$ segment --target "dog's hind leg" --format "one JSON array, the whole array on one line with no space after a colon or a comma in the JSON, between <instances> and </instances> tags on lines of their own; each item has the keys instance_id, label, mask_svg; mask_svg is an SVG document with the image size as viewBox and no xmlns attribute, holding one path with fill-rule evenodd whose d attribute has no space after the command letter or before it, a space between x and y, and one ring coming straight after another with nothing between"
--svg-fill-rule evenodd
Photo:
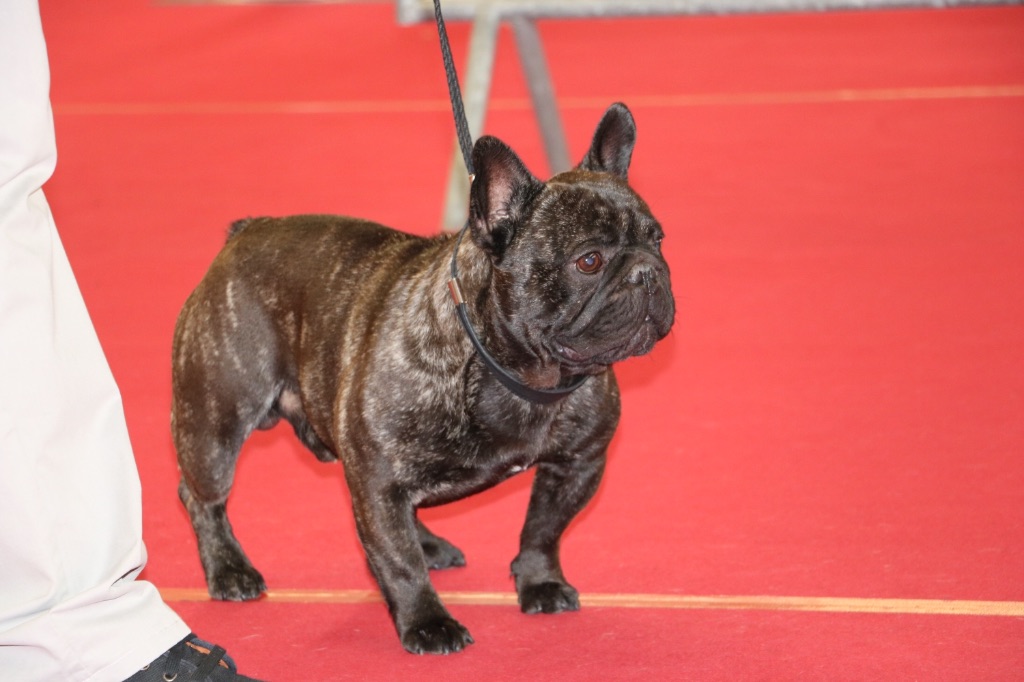
<instances>
[{"instance_id":1,"label":"dog's hind leg","mask_svg":"<svg viewBox=\"0 0 1024 682\"><path fill-rule=\"evenodd\" d=\"M229 425L231 417L225 415L211 419L209 415L195 416L194 412L182 407L180 398L176 395L172 429L182 475L179 487L179 496L189 515L197 540L199 552L210 595L216 599L238 601L258 598L266 588L264 579L251 563L234 534L227 515L226 504L232 487L239 450L252 429L238 426L232 434ZM219 421L220 433L214 431Z\"/></svg>"},{"instance_id":2,"label":"dog's hind leg","mask_svg":"<svg viewBox=\"0 0 1024 682\"><path fill-rule=\"evenodd\" d=\"M210 595L216 599L237 600L256 599L266 588L264 579L251 563L234 534L227 515L226 504L233 484L237 459L242 445L255 428L273 421L273 403L280 388L274 384L273 374L258 362L240 362L240 358L259 358L261 354L255 347L243 348L239 339L255 344L256 335L233 336L223 324L194 307L184 310L174 337L172 433L182 476L178 494L187 510L195 533Z\"/></svg>"},{"instance_id":3,"label":"dog's hind leg","mask_svg":"<svg viewBox=\"0 0 1024 682\"><path fill-rule=\"evenodd\" d=\"M464 553L448 541L434 534L417 518L416 523L417 536L425 557L428 567L433 570L437 570L465 566L466 562Z\"/></svg>"},{"instance_id":4,"label":"dog's hind leg","mask_svg":"<svg viewBox=\"0 0 1024 682\"><path fill-rule=\"evenodd\" d=\"M193 494L184 475L179 486L179 496L188 511L197 538L200 556L207 582L209 594L215 599L237 601L256 599L267 589L264 579L245 554L233 533L226 511L226 502L208 503L200 502Z\"/></svg>"}]
</instances>

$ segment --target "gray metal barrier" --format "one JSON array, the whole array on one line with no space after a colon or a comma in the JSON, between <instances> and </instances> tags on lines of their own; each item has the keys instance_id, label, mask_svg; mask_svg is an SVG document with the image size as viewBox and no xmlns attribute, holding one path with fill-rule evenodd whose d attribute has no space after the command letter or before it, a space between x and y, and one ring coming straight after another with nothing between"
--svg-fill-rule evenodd
<instances>
[{"instance_id":1,"label":"gray metal barrier","mask_svg":"<svg viewBox=\"0 0 1024 682\"><path fill-rule=\"evenodd\" d=\"M462 86L467 118L474 140L481 134L485 116L500 22L507 21L513 30L521 63L539 125L550 169L554 173L569 169L571 164L551 80L535 20L546 18L577 18L651 16L873 9L903 7L937 7L973 5L1020 4L1022 0L441 0L445 20L467 20L473 22L468 55ZM445 229L455 230L461 227L466 217L469 182L461 156L456 145L450 168L443 223ZM398 23L407 24L434 20L433 0L396 0Z\"/></svg>"}]
</instances>

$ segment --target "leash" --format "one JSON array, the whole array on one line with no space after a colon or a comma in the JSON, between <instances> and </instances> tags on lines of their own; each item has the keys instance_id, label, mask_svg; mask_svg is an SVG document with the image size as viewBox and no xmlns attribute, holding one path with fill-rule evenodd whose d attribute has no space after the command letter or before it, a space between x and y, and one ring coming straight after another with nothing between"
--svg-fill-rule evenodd
<instances>
[{"instance_id":1,"label":"leash","mask_svg":"<svg viewBox=\"0 0 1024 682\"><path fill-rule=\"evenodd\" d=\"M471 183L475 173L472 160L472 152L473 142L465 112L461 91L439 0L433 0L437 28L442 56L455 126L460 149Z\"/></svg>"},{"instance_id":2,"label":"leash","mask_svg":"<svg viewBox=\"0 0 1024 682\"><path fill-rule=\"evenodd\" d=\"M522 399L539 404L551 404L567 396L578 388L588 379L586 375L579 377L568 387L551 389L536 389L523 383L500 365L486 350L469 319L467 307L458 278L457 259L458 250L469 225L468 219L455 241L451 263L451 277L448 283L449 291L455 304L457 315L472 345L486 367L507 389ZM465 113L461 92L439 0L433 0L440 46L459 146L471 183L475 176L472 155L473 143Z\"/></svg>"}]
</instances>

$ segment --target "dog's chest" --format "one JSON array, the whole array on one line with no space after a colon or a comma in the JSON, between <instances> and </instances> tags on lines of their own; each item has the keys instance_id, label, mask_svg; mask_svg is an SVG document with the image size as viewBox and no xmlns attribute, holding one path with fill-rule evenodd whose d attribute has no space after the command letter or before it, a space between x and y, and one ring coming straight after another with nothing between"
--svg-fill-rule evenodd
<instances>
[{"instance_id":1,"label":"dog's chest","mask_svg":"<svg viewBox=\"0 0 1024 682\"><path fill-rule=\"evenodd\" d=\"M479 416L460 438L435 451L432 457L426 457L411 463L408 473L416 472L410 478L418 492L421 504L427 506L456 500L491 487L563 452L566 446L559 437L558 419L555 414L519 420L507 412L503 415L487 414Z\"/></svg>"}]
</instances>

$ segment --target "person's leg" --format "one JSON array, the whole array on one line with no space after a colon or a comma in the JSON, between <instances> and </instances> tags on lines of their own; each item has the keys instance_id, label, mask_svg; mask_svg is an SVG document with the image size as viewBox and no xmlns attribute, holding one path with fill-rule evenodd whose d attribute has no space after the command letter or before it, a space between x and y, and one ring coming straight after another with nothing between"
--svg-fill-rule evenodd
<instances>
[{"instance_id":1,"label":"person's leg","mask_svg":"<svg viewBox=\"0 0 1024 682\"><path fill-rule=\"evenodd\" d=\"M140 487L119 396L58 237L41 188L53 171L56 156L49 102L49 73L36 1L12 0L0 3L0 669L5 680L124 680L190 633L188 628L162 601L153 585L135 579L147 558L142 541Z\"/></svg>"}]
</instances>

